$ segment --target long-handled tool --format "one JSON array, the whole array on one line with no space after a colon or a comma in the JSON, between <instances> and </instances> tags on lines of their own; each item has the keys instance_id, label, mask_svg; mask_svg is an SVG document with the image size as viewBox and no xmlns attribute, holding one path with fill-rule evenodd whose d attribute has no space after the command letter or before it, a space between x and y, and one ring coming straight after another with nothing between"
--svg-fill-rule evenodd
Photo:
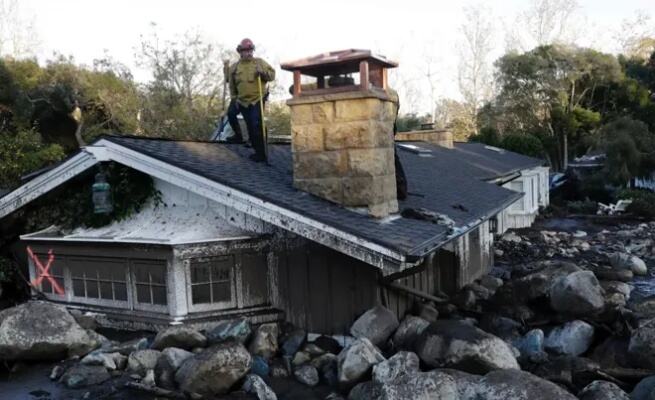
<instances>
[{"instance_id":1,"label":"long-handled tool","mask_svg":"<svg viewBox=\"0 0 655 400\"><path fill-rule=\"evenodd\" d=\"M267 164L268 162L268 157L267 136L265 123L264 112L264 102L262 90L262 85L261 78L259 75L257 76L259 93L260 103L260 112L261 118L262 136L264 147L264 153Z\"/></svg>"}]
</instances>

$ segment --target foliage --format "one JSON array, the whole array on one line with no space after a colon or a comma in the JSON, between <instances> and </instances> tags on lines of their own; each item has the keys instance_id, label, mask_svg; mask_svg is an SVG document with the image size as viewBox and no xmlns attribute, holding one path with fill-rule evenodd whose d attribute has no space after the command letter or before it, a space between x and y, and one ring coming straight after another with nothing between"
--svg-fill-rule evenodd
<instances>
[{"instance_id":1,"label":"foliage","mask_svg":"<svg viewBox=\"0 0 655 400\"><path fill-rule=\"evenodd\" d=\"M266 115L266 123L269 134L274 135L291 135L290 109L282 102L272 102L267 106Z\"/></svg>"},{"instance_id":2,"label":"foliage","mask_svg":"<svg viewBox=\"0 0 655 400\"><path fill-rule=\"evenodd\" d=\"M160 204L160 194L156 189L151 176L112 162L102 167L111 188L111 193L113 204L113 212L109 214L95 214L92 201L92 188L95 173L92 171L73 180L29 205L23 213L27 218L25 230L32 231L43 229L51 225L55 225L65 229L71 229L77 227L99 227L116 220L122 220L139 211L148 200L154 201L156 205Z\"/></svg>"},{"instance_id":3,"label":"foliage","mask_svg":"<svg viewBox=\"0 0 655 400\"><path fill-rule=\"evenodd\" d=\"M0 163L0 187L9 188L16 186L20 181L20 177L30 172L63 159L65 155L62 147L57 144L43 144L38 134L33 131L20 131L16 133L6 132L0 132L0 160L4 160Z\"/></svg>"},{"instance_id":4,"label":"foliage","mask_svg":"<svg viewBox=\"0 0 655 400\"><path fill-rule=\"evenodd\" d=\"M477 135L474 135L469 138L470 141L475 142L483 143L492 146L501 147L501 140L500 136L498 132L494 127L486 126L479 131L481 132Z\"/></svg>"},{"instance_id":5,"label":"foliage","mask_svg":"<svg viewBox=\"0 0 655 400\"><path fill-rule=\"evenodd\" d=\"M224 75L221 60L227 58L227 54L220 46L208 42L197 32L186 32L179 41L161 41L154 31L148 38L142 38L141 50L137 57L140 65L147 67L152 71L153 79L144 88L142 122L141 129L148 134L176 138L205 138L212 131L219 113L219 99L225 95L223 91Z\"/></svg>"},{"instance_id":6,"label":"foliage","mask_svg":"<svg viewBox=\"0 0 655 400\"><path fill-rule=\"evenodd\" d=\"M430 122L430 116L428 115L420 116L414 113L409 113L407 114L399 115L396 122L397 132L404 132L416 130L419 130L422 124Z\"/></svg>"},{"instance_id":7,"label":"foliage","mask_svg":"<svg viewBox=\"0 0 655 400\"><path fill-rule=\"evenodd\" d=\"M633 120L627 117L623 117L605 125L600 130L606 156L605 171L610 181L619 185L625 185L631 178L649 176L655 169L655 135L649 132L648 127L643 122Z\"/></svg>"},{"instance_id":8,"label":"foliage","mask_svg":"<svg viewBox=\"0 0 655 400\"><path fill-rule=\"evenodd\" d=\"M542 142L535 136L530 134L508 134L503 137L499 147L525 155L539 158L543 156L544 150Z\"/></svg>"},{"instance_id":9,"label":"foliage","mask_svg":"<svg viewBox=\"0 0 655 400\"><path fill-rule=\"evenodd\" d=\"M620 191L617 198L624 199L629 199L633 202L627 207L626 211L638 216L644 217L650 219L655 219L655 192L643 189L628 189Z\"/></svg>"}]
</instances>

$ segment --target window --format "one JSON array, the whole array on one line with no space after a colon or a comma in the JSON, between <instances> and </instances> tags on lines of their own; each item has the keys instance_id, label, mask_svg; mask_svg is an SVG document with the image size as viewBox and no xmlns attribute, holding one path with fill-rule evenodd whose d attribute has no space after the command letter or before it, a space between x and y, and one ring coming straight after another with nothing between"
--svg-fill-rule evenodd
<instances>
[{"instance_id":1,"label":"window","mask_svg":"<svg viewBox=\"0 0 655 400\"><path fill-rule=\"evenodd\" d=\"M60 290L65 290L64 281L64 275L63 268L62 264L55 259L51 265L47 272L51 276L52 280L56 282L60 289L59 293L57 291L49 278L44 276L41 281L41 291L47 294L63 294ZM40 254L36 256L40 259L43 264L46 264L45 260L48 260L48 254ZM36 276L39 277L43 275L43 273L38 266L35 266L36 270Z\"/></svg>"},{"instance_id":2,"label":"window","mask_svg":"<svg viewBox=\"0 0 655 400\"><path fill-rule=\"evenodd\" d=\"M193 304L223 303L232 301L232 287L234 260L231 255L226 257L214 258L195 261L191 261L191 300Z\"/></svg>"},{"instance_id":3,"label":"window","mask_svg":"<svg viewBox=\"0 0 655 400\"><path fill-rule=\"evenodd\" d=\"M136 303L156 305L167 305L166 276L166 265L161 263L141 261L135 261L133 264L134 282L136 290Z\"/></svg>"},{"instance_id":4,"label":"window","mask_svg":"<svg viewBox=\"0 0 655 400\"><path fill-rule=\"evenodd\" d=\"M510 208L510 212L515 211L523 211L524 209L524 204L525 198L521 198L512 204ZM521 181L511 181L510 184L509 189L514 190L514 191L523 193L524 191L523 182Z\"/></svg>"},{"instance_id":5,"label":"window","mask_svg":"<svg viewBox=\"0 0 655 400\"><path fill-rule=\"evenodd\" d=\"M75 259L70 261L70 266L73 294L75 297L79 297L117 301L127 301L126 267L124 263L116 262L111 262L94 259L90 260Z\"/></svg>"}]
</instances>

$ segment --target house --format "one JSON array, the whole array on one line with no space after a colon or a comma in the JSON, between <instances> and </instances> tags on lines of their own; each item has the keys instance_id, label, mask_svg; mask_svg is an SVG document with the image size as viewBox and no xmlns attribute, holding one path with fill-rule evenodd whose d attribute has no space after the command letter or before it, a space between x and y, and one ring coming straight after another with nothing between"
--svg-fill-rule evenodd
<instances>
[{"instance_id":1,"label":"house","mask_svg":"<svg viewBox=\"0 0 655 400\"><path fill-rule=\"evenodd\" d=\"M396 65L367 51L353 50L287 63L297 81L301 72L319 78L335 67L339 72L358 70L363 82L353 87L323 88L296 94L290 101L293 134L291 144L269 144L269 165L249 161L250 150L239 145L120 136L103 136L70 158L0 198L0 219L75 178L91 177L102 163L118 163L151 176L165 206L151 204L129 218L95 230L81 227L66 233L55 227L21 236L30 257L30 280L48 298L72 308L99 313L105 325L142 329L184 323L201 327L219 319L245 316L255 323L285 319L312 332L343 333L360 313L380 302L401 316L418 301L437 301L483 273L491 262L492 220L525 196L484 179L490 168L446 152L457 150L423 142L393 143L391 103L386 93L385 69ZM408 178L409 194L406 199L396 199L394 152L398 155Z\"/></svg>"}]
</instances>

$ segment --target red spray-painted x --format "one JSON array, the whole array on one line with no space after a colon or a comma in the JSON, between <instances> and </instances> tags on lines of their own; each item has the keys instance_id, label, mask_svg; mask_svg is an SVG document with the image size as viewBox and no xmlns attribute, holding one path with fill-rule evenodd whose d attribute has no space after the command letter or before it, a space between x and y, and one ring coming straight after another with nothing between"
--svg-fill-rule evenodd
<instances>
[{"instance_id":1,"label":"red spray-painted x","mask_svg":"<svg viewBox=\"0 0 655 400\"><path fill-rule=\"evenodd\" d=\"M63 295L64 291L56 280L51 276L49 271L51 266L54 261L54 254L51 248L48 252L48 259L45 267L28 245L27 250L29 256L33 261L38 270L37 273L37 278L32 281L32 285L36 288L41 284L44 278L47 279L52 286L56 294Z\"/></svg>"}]
</instances>

